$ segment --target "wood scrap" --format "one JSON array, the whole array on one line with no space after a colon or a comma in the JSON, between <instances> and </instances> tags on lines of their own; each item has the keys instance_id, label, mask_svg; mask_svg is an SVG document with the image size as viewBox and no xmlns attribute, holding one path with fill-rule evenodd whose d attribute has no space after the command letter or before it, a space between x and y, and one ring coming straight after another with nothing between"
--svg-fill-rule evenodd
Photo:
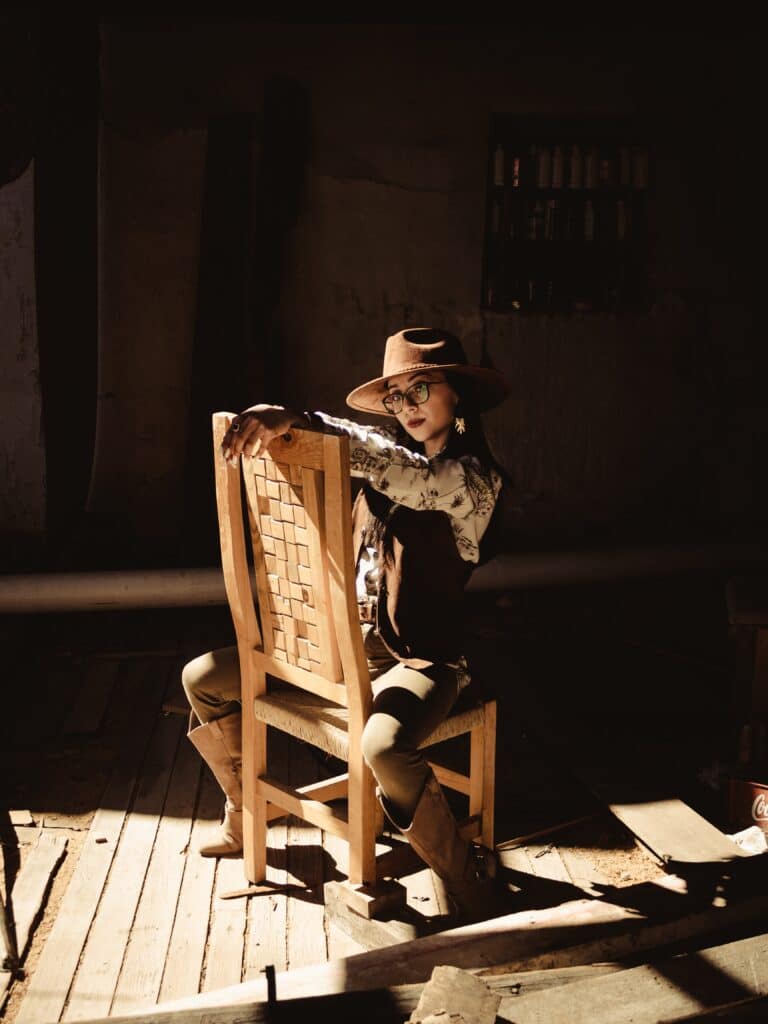
<instances>
[{"instance_id":1,"label":"wood scrap","mask_svg":"<svg viewBox=\"0 0 768 1024\"><path fill-rule=\"evenodd\" d=\"M650 792L643 787L634 788L627 785L594 781L590 785L594 793L603 798L611 811L671 871L680 872L700 865L729 863L749 855L706 819L680 799Z\"/></svg>"},{"instance_id":2,"label":"wood scrap","mask_svg":"<svg viewBox=\"0 0 768 1024\"><path fill-rule=\"evenodd\" d=\"M367 949L376 949L415 939L425 932L424 920L417 920L421 915L411 914L411 920L399 920L395 917L388 919L365 918L350 907L339 891L338 882L332 881L325 884L325 908L328 919L340 927L349 935ZM400 909L400 914L405 917L407 910Z\"/></svg>"},{"instance_id":3,"label":"wood scrap","mask_svg":"<svg viewBox=\"0 0 768 1024\"><path fill-rule=\"evenodd\" d=\"M0 932L0 1007L16 972L23 961L34 927L42 908L53 877L66 852L67 838L42 833L26 859L5 902L0 901L3 927Z\"/></svg>"},{"instance_id":4,"label":"wood scrap","mask_svg":"<svg viewBox=\"0 0 768 1024\"><path fill-rule=\"evenodd\" d=\"M10 824L15 827L18 826L34 826L35 822L29 810L23 809L11 809L8 813Z\"/></svg>"},{"instance_id":5,"label":"wood scrap","mask_svg":"<svg viewBox=\"0 0 768 1024\"><path fill-rule=\"evenodd\" d=\"M494 1024L502 996L494 992L481 980L469 972L445 964L434 968L430 980L425 985L418 1003L409 1019L409 1024L428 1024L429 1020L438 1020L441 1016L451 1021L456 1017L464 1024Z\"/></svg>"},{"instance_id":6,"label":"wood scrap","mask_svg":"<svg viewBox=\"0 0 768 1024\"><path fill-rule=\"evenodd\" d=\"M35 922L44 904L48 890L58 867L65 855L67 846L67 838L43 832L27 857L20 872L12 891L17 951L19 960L23 960L29 944Z\"/></svg>"}]
</instances>

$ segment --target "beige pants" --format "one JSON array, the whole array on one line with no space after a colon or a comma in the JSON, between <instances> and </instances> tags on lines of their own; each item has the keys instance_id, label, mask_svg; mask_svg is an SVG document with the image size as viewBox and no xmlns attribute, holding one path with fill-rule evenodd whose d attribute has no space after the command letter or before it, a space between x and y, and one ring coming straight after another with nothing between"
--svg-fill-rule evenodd
<instances>
[{"instance_id":1,"label":"beige pants","mask_svg":"<svg viewBox=\"0 0 768 1024\"><path fill-rule=\"evenodd\" d=\"M428 764L417 746L449 714L465 678L455 667L437 664L418 670L405 665L390 654L371 624L361 624L373 691L373 710L363 732L363 754L384 794L400 817L410 821L429 773ZM240 710L241 688L238 656L236 646L213 650L196 658L184 666L182 680L188 699L200 722L204 723Z\"/></svg>"}]
</instances>

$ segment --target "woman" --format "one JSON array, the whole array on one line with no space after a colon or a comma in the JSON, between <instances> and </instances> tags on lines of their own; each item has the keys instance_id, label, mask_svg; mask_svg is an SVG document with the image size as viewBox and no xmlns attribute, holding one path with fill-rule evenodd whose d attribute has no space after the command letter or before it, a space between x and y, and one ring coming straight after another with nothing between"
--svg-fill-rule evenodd
<instances>
[{"instance_id":1,"label":"woman","mask_svg":"<svg viewBox=\"0 0 768 1024\"><path fill-rule=\"evenodd\" d=\"M506 474L490 454L479 415L507 395L507 383L498 371L468 364L460 341L450 333L429 328L408 328L387 339L382 376L351 391L346 404L361 411L390 415L395 426L370 427L318 412L298 413L280 406L259 404L239 413L222 442L227 460L259 455L273 439L293 426L349 435L351 474L366 479L353 507L353 538L360 619L373 689L373 709L363 733L363 753L378 783L377 793L387 815L441 879L462 916L491 890L495 865L493 854L461 838L442 790L418 746L448 714L471 677L463 648L463 589L474 567L489 558L499 531L498 500ZM240 681L236 647L211 652L185 665L182 678L193 711L189 736L211 767L228 799L219 840L199 851L205 855L233 854L242 851Z\"/></svg>"}]
</instances>

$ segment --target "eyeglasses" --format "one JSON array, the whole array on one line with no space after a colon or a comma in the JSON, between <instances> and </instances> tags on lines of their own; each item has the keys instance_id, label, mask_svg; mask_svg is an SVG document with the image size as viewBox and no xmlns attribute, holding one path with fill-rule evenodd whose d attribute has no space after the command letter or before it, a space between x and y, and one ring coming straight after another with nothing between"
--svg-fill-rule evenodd
<instances>
[{"instance_id":1,"label":"eyeglasses","mask_svg":"<svg viewBox=\"0 0 768 1024\"><path fill-rule=\"evenodd\" d=\"M406 397L411 404L420 405L427 401L430 393L429 389L431 385L447 383L446 379L429 381L420 381L412 385L403 393L396 391L389 394L382 399L382 403L390 414L396 415L401 411Z\"/></svg>"}]
</instances>

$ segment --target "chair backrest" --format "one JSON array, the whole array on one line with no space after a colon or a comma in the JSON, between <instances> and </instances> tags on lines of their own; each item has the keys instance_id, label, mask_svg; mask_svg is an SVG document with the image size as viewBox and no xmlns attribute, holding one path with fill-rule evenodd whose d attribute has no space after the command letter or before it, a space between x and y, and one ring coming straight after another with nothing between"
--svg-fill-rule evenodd
<instances>
[{"instance_id":1,"label":"chair backrest","mask_svg":"<svg viewBox=\"0 0 768 1024\"><path fill-rule=\"evenodd\" d=\"M351 496L348 437L294 429L272 441L268 450L256 458L240 457L237 472L221 455L221 442L234 414L217 413L212 417L218 515L225 586L240 649L262 651L268 672L295 685L363 712L370 706L370 682L358 618L352 545ZM261 631L255 617L243 517L242 482L245 486Z\"/></svg>"}]
</instances>

